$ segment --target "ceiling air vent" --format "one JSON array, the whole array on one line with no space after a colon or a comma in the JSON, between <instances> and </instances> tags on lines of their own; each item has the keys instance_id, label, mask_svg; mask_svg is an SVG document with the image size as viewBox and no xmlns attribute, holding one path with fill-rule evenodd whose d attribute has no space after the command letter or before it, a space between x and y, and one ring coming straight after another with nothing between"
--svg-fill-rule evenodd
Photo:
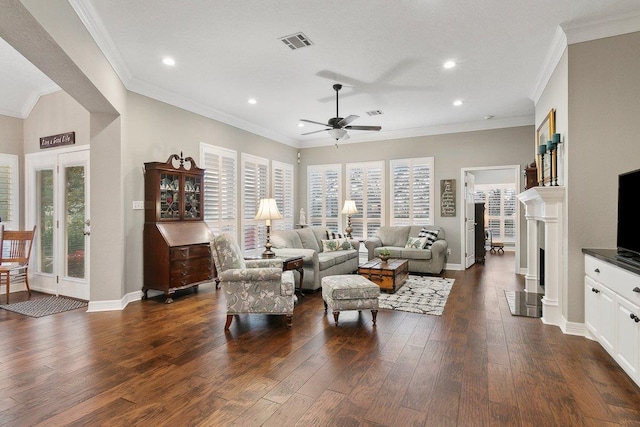
<instances>
[{"instance_id":1,"label":"ceiling air vent","mask_svg":"<svg viewBox=\"0 0 640 427\"><path fill-rule=\"evenodd\" d=\"M380 110L370 110L372 111L367 111L366 114L370 116L376 116L381 115L384 113Z\"/></svg>"},{"instance_id":2,"label":"ceiling air vent","mask_svg":"<svg viewBox=\"0 0 640 427\"><path fill-rule=\"evenodd\" d=\"M305 47L313 45L313 43L301 32L294 34L280 38L280 40L291 49L294 50Z\"/></svg>"}]
</instances>

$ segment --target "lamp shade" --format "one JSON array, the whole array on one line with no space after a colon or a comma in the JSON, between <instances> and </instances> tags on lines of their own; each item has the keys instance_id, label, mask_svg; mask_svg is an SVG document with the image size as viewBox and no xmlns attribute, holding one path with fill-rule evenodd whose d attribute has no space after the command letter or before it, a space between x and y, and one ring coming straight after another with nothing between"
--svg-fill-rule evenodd
<instances>
[{"instance_id":1,"label":"lamp shade","mask_svg":"<svg viewBox=\"0 0 640 427\"><path fill-rule=\"evenodd\" d=\"M343 214L351 215L354 214L358 213L357 207L356 206L355 201L351 200L345 200L343 208L341 212Z\"/></svg>"},{"instance_id":2,"label":"lamp shade","mask_svg":"<svg viewBox=\"0 0 640 427\"><path fill-rule=\"evenodd\" d=\"M265 224L270 225L270 220L281 219L284 217L280 213L277 206L276 200L272 198L260 199L258 211L254 219L257 220L265 220L268 222Z\"/></svg>"}]
</instances>

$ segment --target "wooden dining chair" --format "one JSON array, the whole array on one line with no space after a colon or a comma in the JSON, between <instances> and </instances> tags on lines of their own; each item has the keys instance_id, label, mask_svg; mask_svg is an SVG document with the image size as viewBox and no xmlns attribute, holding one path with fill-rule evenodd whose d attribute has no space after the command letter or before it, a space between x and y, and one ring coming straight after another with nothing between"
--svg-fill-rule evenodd
<instances>
[{"instance_id":1,"label":"wooden dining chair","mask_svg":"<svg viewBox=\"0 0 640 427\"><path fill-rule=\"evenodd\" d=\"M31 251L36 230L36 225L31 231L19 231L5 230L3 224L0 230L0 282L5 284L6 294L6 304L9 304L10 286L11 281L24 277L24 279L29 296L31 295L28 278L28 267ZM6 276L3 282L3 276Z\"/></svg>"}]
</instances>

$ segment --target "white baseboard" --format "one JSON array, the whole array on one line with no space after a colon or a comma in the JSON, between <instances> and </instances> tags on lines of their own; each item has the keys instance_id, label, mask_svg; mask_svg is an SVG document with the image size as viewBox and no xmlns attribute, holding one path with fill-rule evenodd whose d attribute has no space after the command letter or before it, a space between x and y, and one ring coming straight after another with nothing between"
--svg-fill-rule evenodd
<instances>
[{"instance_id":1,"label":"white baseboard","mask_svg":"<svg viewBox=\"0 0 640 427\"><path fill-rule=\"evenodd\" d=\"M130 302L139 301L142 297L142 291L138 290L127 294L119 300L91 301L89 301L87 312L114 311L119 310L123 310ZM149 291L152 297L154 291ZM161 294L162 292L157 293Z\"/></svg>"}]
</instances>

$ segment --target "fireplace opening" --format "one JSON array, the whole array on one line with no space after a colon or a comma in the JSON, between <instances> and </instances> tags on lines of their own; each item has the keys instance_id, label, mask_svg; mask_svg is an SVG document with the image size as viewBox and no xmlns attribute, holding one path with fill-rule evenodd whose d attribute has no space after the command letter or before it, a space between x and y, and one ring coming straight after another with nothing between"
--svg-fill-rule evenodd
<instances>
[{"instance_id":1,"label":"fireplace opening","mask_svg":"<svg viewBox=\"0 0 640 427\"><path fill-rule=\"evenodd\" d=\"M542 247L539 250L539 283L541 287L545 287L545 251Z\"/></svg>"}]
</instances>

